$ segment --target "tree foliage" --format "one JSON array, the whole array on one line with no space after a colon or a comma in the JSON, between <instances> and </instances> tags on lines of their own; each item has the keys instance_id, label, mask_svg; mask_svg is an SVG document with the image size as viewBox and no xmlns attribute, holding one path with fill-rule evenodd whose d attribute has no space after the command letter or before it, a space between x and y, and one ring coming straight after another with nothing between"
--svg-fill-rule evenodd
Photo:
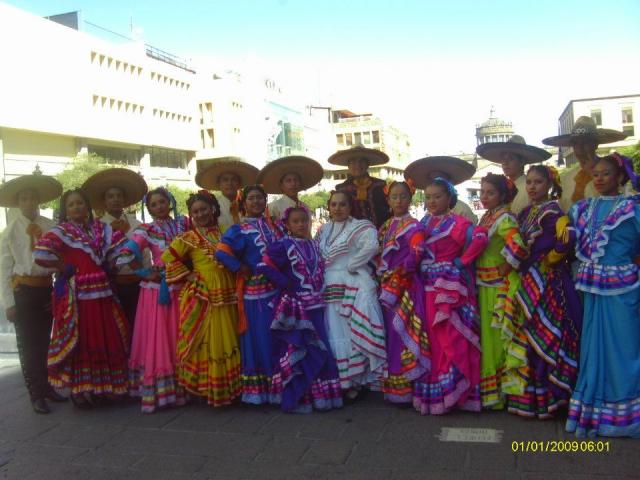
<instances>
[{"instance_id":1,"label":"tree foliage","mask_svg":"<svg viewBox=\"0 0 640 480\"><path fill-rule=\"evenodd\" d=\"M318 208L326 208L329 197L329 192L323 191L319 191L314 193L304 194L300 195L299 198L301 201L308 205L311 211L314 212Z\"/></svg>"},{"instance_id":2,"label":"tree foliage","mask_svg":"<svg viewBox=\"0 0 640 480\"><path fill-rule=\"evenodd\" d=\"M74 158L67 168L54 177L63 185L63 191L78 188L90 177L96 173L112 168L127 168L125 164L109 161L98 155L92 153L87 155L80 155ZM174 196L176 200L177 209L180 214L187 215L186 199L193 192L188 189L167 185L166 187ZM59 200L57 199L43 206L46 208L52 208L56 211L59 207ZM128 212L133 213L141 210L141 204L139 203L126 208ZM150 189L155 187L150 185Z\"/></svg>"},{"instance_id":3,"label":"tree foliage","mask_svg":"<svg viewBox=\"0 0 640 480\"><path fill-rule=\"evenodd\" d=\"M628 157L633 160L634 169L636 172L640 172L640 141L638 144L619 148L618 150L620 154Z\"/></svg>"},{"instance_id":4,"label":"tree foliage","mask_svg":"<svg viewBox=\"0 0 640 480\"><path fill-rule=\"evenodd\" d=\"M73 159L66 169L54 176L63 185L63 191L79 188L91 176L100 171L116 167L126 167L123 164L109 163L102 157L92 153L91 154L79 155ZM45 208L51 208L55 210L59 208L59 199L46 203Z\"/></svg>"}]
</instances>

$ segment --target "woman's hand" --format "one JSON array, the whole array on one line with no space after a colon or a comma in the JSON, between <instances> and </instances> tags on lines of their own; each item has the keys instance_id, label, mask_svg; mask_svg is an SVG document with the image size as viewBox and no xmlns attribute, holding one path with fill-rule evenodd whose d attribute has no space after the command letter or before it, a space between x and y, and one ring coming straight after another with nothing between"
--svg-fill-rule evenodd
<instances>
[{"instance_id":1,"label":"woman's hand","mask_svg":"<svg viewBox=\"0 0 640 480\"><path fill-rule=\"evenodd\" d=\"M161 274L159 270L155 269L151 269L151 271L145 280L152 282L159 283L161 280Z\"/></svg>"},{"instance_id":2,"label":"woman's hand","mask_svg":"<svg viewBox=\"0 0 640 480\"><path fill-rule=\"evenodd\" d=\"M513 268L508 262L506 262L498 266L498 273L499 273L501 277L505 277L509 275Z\"/></svg>"},{"instance_id":3,"label":"woman's hand","mask_svg":"<svg viewBox=\"0 0 640 480\"><path fill-rule=\"evenodd\" d=\"M238 271L238 273L248 277L252 275L253 273L250 267L244 264L243 263Z\"/></svg>"}]
</instances>

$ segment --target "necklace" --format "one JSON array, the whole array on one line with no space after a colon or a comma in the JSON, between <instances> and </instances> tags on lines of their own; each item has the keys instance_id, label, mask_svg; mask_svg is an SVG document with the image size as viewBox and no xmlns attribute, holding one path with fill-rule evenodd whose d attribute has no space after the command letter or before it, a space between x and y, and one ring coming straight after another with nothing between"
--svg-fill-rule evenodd
<instances>
[{"instance_id":1,"label":"necklace","mask_svg":"<svg viewBox=\"0 0 640 480\"><path fill-rule=\"evenodd\" d=\"M480 225L488 229L492 227L499 215L506 211L505 205L501 205L492 209L487 211L483 216L480 221Z\"/></svg>"},{"instance_id":2,"label":"necklace","mask_svg":"<svg viewBox=\"0 0 640 480\"><path fill-rule=\"evenodd\" d=\"M295 248L305 264L305 268L312 279L315 278L319 264L317 255L312 240L298 239L294 237L290 237L293 242Z\"/></svg>"},{"instance_id":3,"label":"necklace","mask_svg":"<svg viewBox=\"0 0 640 480\"><path fill-rule=\"evenodd\" d=\"M405 222L410 218L408 213L400 217L393 217L390 223L388 229L384 233L382 245L383 247L391 241L395 239L397 232L406 224Z\"/></svg>"},{"instance_id":4,"label":"necklace","mask_svg":"<svg viewBox=\"0 0 640 480\"><path fill-rule=\"evenodd\" d=\"M349 219L346 219L342 224L340 229L337 234L333 238L332 236L335 224L335 222L331 221L330 229L327 238L326 244L327 248L332 246L334 242L338 239L344 230Z\"/></svg>"},{"instance_id":5,"label":"necklace","mask_svg":"<svg viewBox=\"0 0 640 480\"><path fill-rule=\"evenodd\" d=\"M619 202L622 197L618 196L614 197L596 197L590 204L587 213L588 222L587 225L587 230L589 238L592 241L598 236L608 217L611 213L615 211L618 206ZM601 201L610 198L615 199L608 211L604 213L602 220L598 220L598 214L601 209L600 207L602 203Z\"/></svg>"}]
</instances>

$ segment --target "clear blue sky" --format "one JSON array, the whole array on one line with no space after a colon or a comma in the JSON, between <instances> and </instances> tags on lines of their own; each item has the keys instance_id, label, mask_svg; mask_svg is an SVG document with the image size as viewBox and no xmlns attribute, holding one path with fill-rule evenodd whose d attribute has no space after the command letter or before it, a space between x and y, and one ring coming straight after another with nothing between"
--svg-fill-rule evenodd
<instances>
[{"instance_id":1,"label":"clear blue sky","mask_svg":"<svg viewBox=\"0 0 640 480\"><path fill-rule=\"evenodd\" d=\"M418 0L232 0L184 1L64 0L8 0L10 4L42 16L74 10L82 10L84 19L122 33L128 33L130 17L143 29L145 40L159 47L185 55L206 52L228 55L253 53L265 58L282 58L304 56L368 59L384 56L410 58L428 55L483 55L499 46L500 51L535 55L555 55L560 45L565 55L587 49L601 52L610 48L640 48L640 1L636 0L528 0L512 1L444 0L440 1Z\"/></svg>"},{"instance_id":2,"label":"clear blue sky","mask_svg":"<svg viewBox=\"0 0 640 480\"><path fill-rule=\"evenodd\" d=\"M279 80L279 76L316 97L310 101L379 114L409 133L419 154L455 153L475 148L474 125L487 119L490 106L495 104L497 115L512 121L515 129L533 144L556 132L558 117L570 99L640 93L640 0L521 0L517 1L445 0L225 0L177 1L71 0L7 0L11 5L41 16L81 9L83 19L128 35L130 18L143 32L143 41L188 59L209 56L219 61L257 57L266 65L265 73Z\"/></svg>"}]
</instances>

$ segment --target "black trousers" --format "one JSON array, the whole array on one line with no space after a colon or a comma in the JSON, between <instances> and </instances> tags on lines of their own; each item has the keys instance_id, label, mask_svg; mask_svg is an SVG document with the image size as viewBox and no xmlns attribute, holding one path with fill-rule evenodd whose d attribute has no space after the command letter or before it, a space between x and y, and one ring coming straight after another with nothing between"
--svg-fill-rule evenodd
<instances>
[{"instance_id":1,"label":"black trousers","mask_svg":"<svg viewBox=\"0 0 640 480\"><path fill-rule=\"evenodd\" d=\"M120 302L126 318L129 324L131 337L133 334L133 330L135 319L140 289L139 283L123 284L118 285L117 283L114 285L115 289L115 293Z\"/></svg>"},{"instance_id":2,"label":"black trousers","mask_svg":"<svg viewBox=\"0 0 640 480\"><path fill-rule=\"evenodd\" d=\"M47 357L53 319L51 308L51 298L52 291L51 287L33 287L20 284L14 291L14 295L17 317L14 324L19 355L21 365L26 387L32 400L44 397L51 388L48 382Z\"/></svg>"}]
</instances>

